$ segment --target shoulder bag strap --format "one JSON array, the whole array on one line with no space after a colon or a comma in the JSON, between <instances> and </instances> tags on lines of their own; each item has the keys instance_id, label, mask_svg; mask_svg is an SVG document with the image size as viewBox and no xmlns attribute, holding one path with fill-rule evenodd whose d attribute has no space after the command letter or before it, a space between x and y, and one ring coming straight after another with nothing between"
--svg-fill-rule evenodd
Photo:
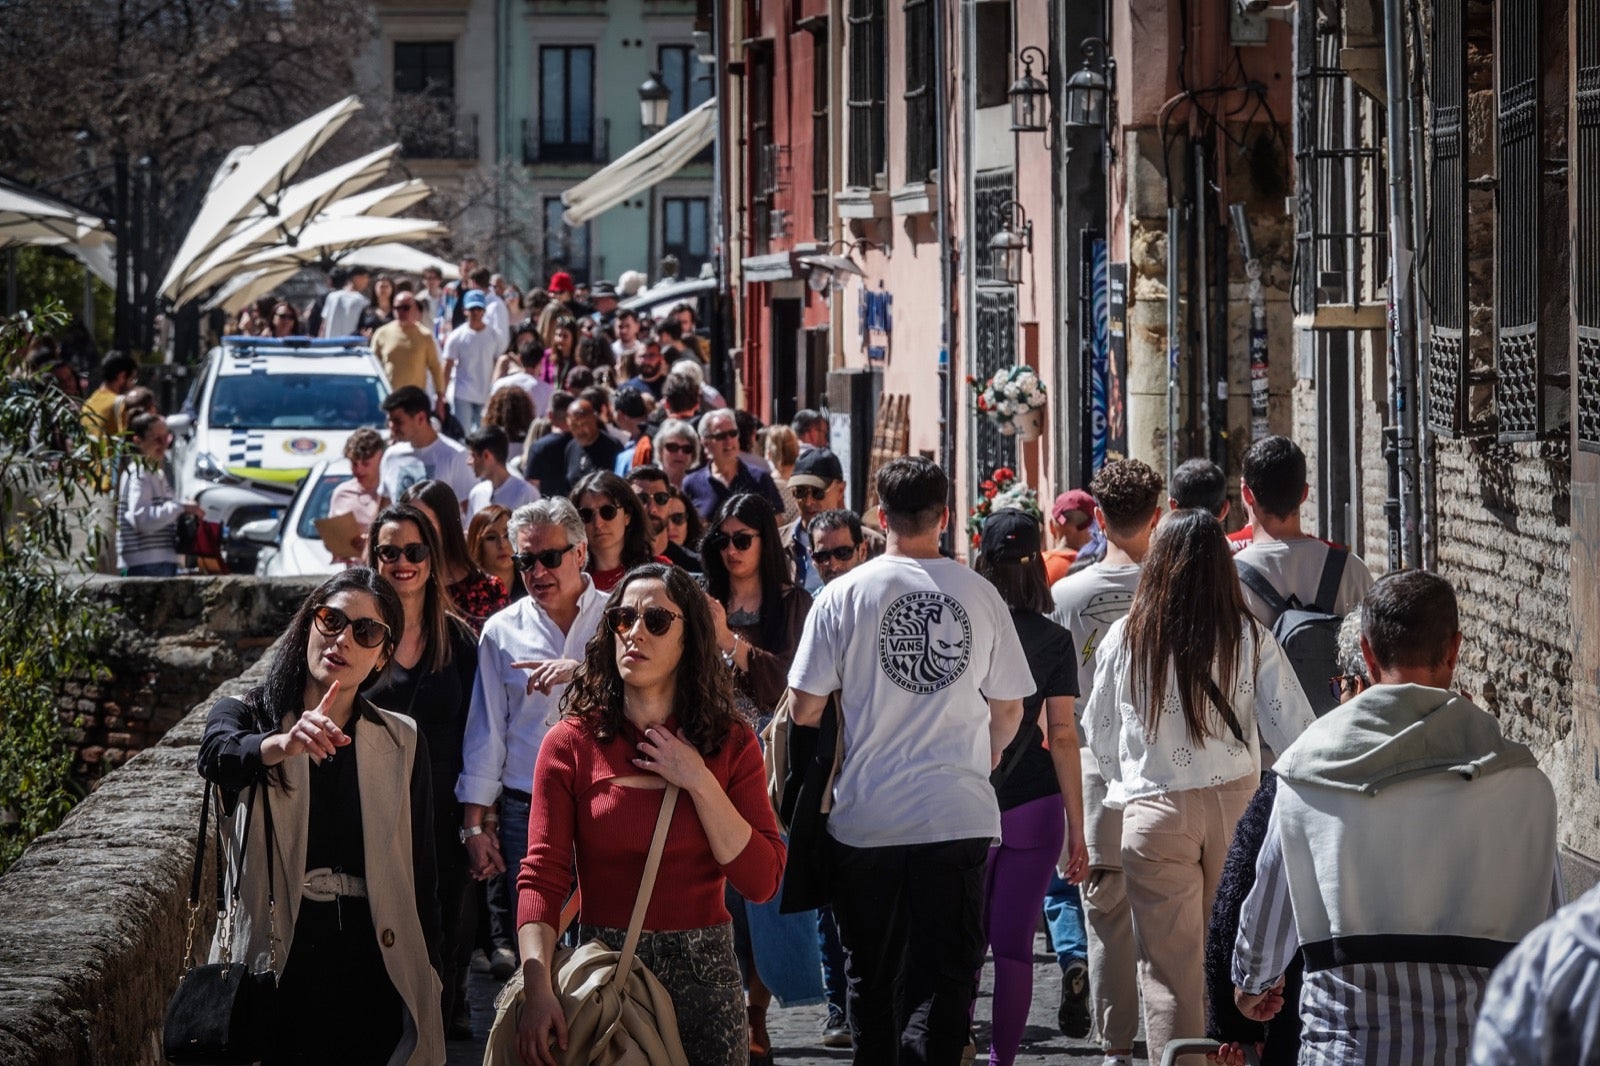
<instances>
[{"instance_id":1,"label":"shoulder bag strap","mask_svg":"<svg viewBox=\"0 0 1600 1066\"><path fill-rule=\"evenodd\" d=\"M680 791L678 786L669 784L666 789L651 845L646 861L639 890L617 967L612 977L612 983L620 983L630 973L642 927L658 871L676 802Z\"/></svg>"},{"instance_id":2,"label":"shoulder bag strap","mask_svg":"<svg viewBox=\"0 0 1600 1066\"><path fill-rule=\"evenodd\" d=\"M1339 590L1348 555L1347 549L1330 546L1320 578L1314 605L1315 609L1327 614L1334 614Z\"/></svg>"},{"instance_id":3,"label":"shoulder bag strap","mask_svg":"<svg viewBox=\"0 0 1600 1066\"><path fill-rule=\"evenodd\" d=\"M1260 570L1245 562L1236 560L1235 564L1241 582L1262 599L1273 613L1274 621L1288 609L1289 605Z\"/></svg>"},{"instance_id":4,"label":"shoulder bag strap","mask_svg":"<svg viewBox=\"0 0 1600 1066\"><path fill-rule=\"evenodd\" d=\"M195 848L188 900L188 917L186 939L181 965L185 971L192 965L194 936L198 922L199 894L204 864L205 846L213 787L209 781L203 781L203 797ZM217 905L220 912L223 897L222 874L222 862L218 861Z\"/></svg>"},{"instance_id":5,"label":"shoulder bag strap","mask_svg":"<svg viewBox=\"0 0 1600 1066\"><path fill-rule=\"evenodd\" d=\"M1229 702L1224 696L1214 680L1208 675L1203 678L1203 684L1212 703L1236 740L1242 744L1246 743L1240 723Z\"/></svg>"}]
</instances>

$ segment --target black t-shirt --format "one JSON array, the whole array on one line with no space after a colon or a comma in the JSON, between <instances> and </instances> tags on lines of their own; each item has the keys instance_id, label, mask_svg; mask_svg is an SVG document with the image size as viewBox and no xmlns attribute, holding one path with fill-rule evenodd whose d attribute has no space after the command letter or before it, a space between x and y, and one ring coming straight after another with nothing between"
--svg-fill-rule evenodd
<instances>
[{"instance_id":1,"label":"black t-shirt","mask_svg":"<svg viewBox=\"0 0 1600 1066\"><path fill-rule=\"evenodd\" d=\"M566 443L571 440L570 434L558 430L545 435L533 442L525 461L525 477L532 482L537 482L542 496L565 495L564 491L559 491L565 470L564 451Z\"/></svg>"},{"instance_id":2,"label":"black t-shirt","mask_svg":"<svg viewBox=\"0 0 1600 1066\"><path fill-rule=\"evenodd\" d=\"M583 446L574 438L568 441L563 451L565 487L560 493L553 493L541 487L541 491L546 495L569 495L572 487L587 475L597 470L611 471L623 446L614 438L602 431L595 441L587 446Z\"/></svg>"},{"instance_id":3,"label":"black t-shirt","mask_svg":"<svg viewBox=\"0 0 1600 1066\"><path fill-rule=\"evenodd\" d=\"M1077 657L1071 633L1043 614L1012 611L1012 617L1037 688L1036 692L1024 701L1022 722L1017 735L1005 749L998 768L991 774L991 781L996 783L998 805L1003 812L1034 800L1061 794L1050 752L1044 745L1044 702L1048 697L1078 696Z\"/></svg>"}]
</instances>

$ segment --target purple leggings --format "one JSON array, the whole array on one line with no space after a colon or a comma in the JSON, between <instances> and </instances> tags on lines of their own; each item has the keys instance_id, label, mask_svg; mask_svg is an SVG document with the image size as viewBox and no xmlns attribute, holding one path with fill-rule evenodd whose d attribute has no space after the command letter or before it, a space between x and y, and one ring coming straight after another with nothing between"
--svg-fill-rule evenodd
<instances>
[{"instance_id":1,"label":"purple leggings","mask_svg":"<svg viewBox=\"0 0 1600 1066\"><path fill-rule=\"evenodd\" d=\"M1048 883L1059 857L1065 834L1065 816L1060 795L1051 795L1002 811L1002 844L991 848L985 879L984 910L985 927L994 959L995 974L989 1066L1012 1066L1027 1022L1033 987L1033 943Z\"/></svg>"}]
</instances>

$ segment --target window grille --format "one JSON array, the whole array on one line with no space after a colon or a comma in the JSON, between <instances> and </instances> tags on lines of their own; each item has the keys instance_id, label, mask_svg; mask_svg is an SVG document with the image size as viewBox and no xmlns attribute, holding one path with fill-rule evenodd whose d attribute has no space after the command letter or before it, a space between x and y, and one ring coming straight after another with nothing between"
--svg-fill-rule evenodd
<instances>
[{"instance_id":1,"label":"window grille","mask_svg":"<svg viewBox=\"0 0 1600 1066\"><path fill-rule=\"evenodd\" d=\"M1429 180L1429 211L1426 273L1431 332L1426 359L1429 426L1447 437L1465 432L1468 420L1467 279L1464 242L1466 226L1466 171L1464 118L1466 106L1464 3L1446 2L1435 7L1432 30L1431 115L1424 131L1433 165Z\"/></svg>"},{"instance_id":2,"label":"window grille","mask_svg":"<svg viewBox=\"0 0 1600 1066\"><path fill-rule=\"evenodd\" d=\"M980 282L1005 281L995 270L988 242L1002 229L1007 228L1013 220L1005 205L1015 199L1015 179L1013 170L978 173L974 183L974 251L975 261L972 265L974 277Z\"/></svg>"},{"instance_id":3,"label":"window grille","mask_svg":"<svg viewBox=\"0 0 1600 1066\"><path fill-rule=\"evenodd\" d=\"M907 0L904 4L906 60L905 106L906 184L928 181L935 164L935 140L941 129L934 112L935 101L934 84L936 64L933 52L933 9L930 0Z\"/></svg>"},{"instance_id":4,"label":"window grille","mask_svg":"<svg viewBox=\"0 0 1600 1066\"><path fill-rule=\"evenodd\" d=\"M829 106L830 71L829 60L829 40L825 24L813 29L812 104L812 229L817 240L826 240L831 234L831 220L829 208L831 177Z\"/></svg>"},{"instance_id":5,"label":"window grille","mask_svg":"<svg viewBox=\"0 0 1600 1066\"><path fill-rule=\"evenodd\" d=\"M886 82L888 62L884 16L884 0L850 0L848 22L850 30L850 75L847 105L849 114L849 144L848 185L855 187L871 188L880 186L886 167Z\"/></svg>"},{"instance_id":6,"label":"window grille","mask_svg":"<svg viewBox=\"0 0 1600 1066\"><path fill-rule=\"evenodd\" d=\"M1577 203L1574 252L1575 308L1577 323L1576 374L1577 394L1575 407L1577 447L1600 453L1600 0L1577 0L1576 142L1574 156Z\"/></svg>"},{"instance_id":7,"label":"window grille","mask_svg":"<svg viewBox=\"0 0 1600 1066\"><path fill-rule=\"evenodd\" d=\"M1544 378L1540 330L1541 163L1540 74L1538 0L1500 0L1497 51L1497 164L1495 278L1496 405L1502 442L1538 438L1544 427Z\"/></svg>"},{"instance_id":8,"label":"window grille","mask_svg":"<svg viewBox=\"0 0 1600 1066\"><path fill-rule=\"evenodd\" d=\"M1008 285L979 288L976 292L975 343L973 376L982 383L998 370L1017 363L1016 289ZM995 422L977 413L970 392L966 400L974 418L973 439L976 483L988 478L997 467L1016 467L1016 437L1003 435Z\"/></svg>"}]
</instances>

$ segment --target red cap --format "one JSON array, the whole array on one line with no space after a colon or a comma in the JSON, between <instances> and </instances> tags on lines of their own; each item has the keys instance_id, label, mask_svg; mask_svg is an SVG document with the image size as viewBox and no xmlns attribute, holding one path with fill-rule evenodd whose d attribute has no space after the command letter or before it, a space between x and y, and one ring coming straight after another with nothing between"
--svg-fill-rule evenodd
<instances>
[{"instance_id":1,"label":"red cap","mask_svg":"<svg viewBox=\"0 0 1600 1066\"><path fill-rule=\"evenodd\" d=\"M559 271L552 274L549 281L548 290L552 293L573 292L575 288L573 278L568 272Z\"/></svg>"},{"instance_id":2,"label":"red cap","mask_svg":"<svg viewBox=\"0 0 1600 1066\"><path fill-rule=\"evenodd\" d=\"M1069 523L1075 528L1083 529L1092 522L1094 509L1097 505L1093 497L1084 489L1072 489L1059 495L1054 502L1051 513L1054 521L1058 523L1065 523L1068 512L1078 512L1084 515L1083 521Z\"/></svg>"}]
</instances>

